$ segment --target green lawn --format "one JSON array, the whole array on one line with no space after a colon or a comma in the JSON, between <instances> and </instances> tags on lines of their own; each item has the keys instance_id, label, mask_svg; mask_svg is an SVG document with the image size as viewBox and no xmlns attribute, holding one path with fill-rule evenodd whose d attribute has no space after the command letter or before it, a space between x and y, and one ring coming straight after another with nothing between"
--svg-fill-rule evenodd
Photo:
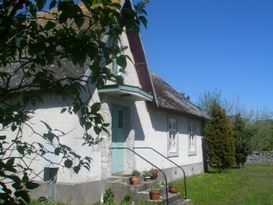
<instances>
[{"instance_id":1,"label":"green lawn","mask_svg":"<svg viewBox=\"0 0 273 205\"><path fill-rule=\"evenodd\" d=\"M273 165L261 165L257 166L249 166L244 168L238 169L234 169L221 173L208 173L196 176L190 177L187 179L188 191L188 198L192 199L193 205L273 205ZM180 188L180 190L183 194L183 181L178 181L177 183Z\"/></svg>"}]
</instances>

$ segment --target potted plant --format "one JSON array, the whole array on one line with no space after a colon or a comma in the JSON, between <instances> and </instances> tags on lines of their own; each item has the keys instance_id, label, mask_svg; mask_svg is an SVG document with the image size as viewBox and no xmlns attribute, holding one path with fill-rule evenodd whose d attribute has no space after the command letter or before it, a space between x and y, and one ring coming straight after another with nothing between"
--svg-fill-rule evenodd
<instances>
[{"instance_id":1,"label":"potted plant","mask_svg":"<svg viewBox=\"0 0 273 205\"><path fill-rule=\"evenodd\" d=\"M145 181L149 179L151 179L152 174L150 170L148 171L144 171L143 176L143 177Z\"/></svg>"},{"instance_id":2,"label":"potted plant","mask_svg":"<svg viewBox=\"0 0 273 205\"><path fill-rule=\"evenodd\" d=\"M140 184L140 172L136 170L133 170L132 175L131 173L130 181L132 185L136 185Z\"/></svg>"},{"instance_id":3,"label":"potted plant","mask_svg":"<svg viewBox=\"0 0 273 205\"><path fill-rule=\"evenodd\" d=\"M151 179L157 179L158 175L158 170L154 168L153 168L150 170L151 174Z\"/></svg>"},{"instance_id":4,"label":"potted plant","mask_svg":"<svg viewBox=\"0 0 273 205\"><path fill-rule=\"evenodd\" d=\"M177 193L177 189L174 183L172 182L170 182L168 186L169 192L172 193Z\"/></svg>"},{"instance_id":5,"label":"potted plant","mask_svg":"<svg viewBox=\"0 0 273 205\"><path fill-rule=\"evenodd\" d=\"M150 196L150 200L158 200L160 199L161 187L159 183L152 183L150 186L150 190L149 192Z\"/></svg>"}]
</instances>

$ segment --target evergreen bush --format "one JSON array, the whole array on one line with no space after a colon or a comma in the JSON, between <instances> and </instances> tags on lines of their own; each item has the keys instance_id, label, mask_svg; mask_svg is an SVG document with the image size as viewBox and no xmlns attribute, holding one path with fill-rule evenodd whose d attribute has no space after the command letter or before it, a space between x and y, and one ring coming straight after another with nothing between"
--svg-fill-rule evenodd
<instances>
[{"instance_id":1,"label":"evergreen bush","mask_svg":"<svg viewBox=\"0 0 273 205\"><path fill-rule=\"evenodd\" d=\"M217 168L220 171L229 168L235 164L235 148L234 137L232 127L228 118L226 115L225 110L221 108L219 104L215 102L212 106L210 110L210 119L207 124L205 128L205 134L207 139L208 153L209 162L210 166Z\"/></svg>"}]
</instances>

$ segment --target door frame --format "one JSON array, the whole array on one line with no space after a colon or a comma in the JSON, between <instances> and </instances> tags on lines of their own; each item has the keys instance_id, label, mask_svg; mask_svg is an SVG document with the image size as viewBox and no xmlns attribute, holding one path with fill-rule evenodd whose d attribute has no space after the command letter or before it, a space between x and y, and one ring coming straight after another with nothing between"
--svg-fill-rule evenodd
<instances>
[{"instance_id":1,"label":"door frame","mask_svg":"<svg viewBox=\"0 0 273 205\"><path fill-rule=\"evenodd\" d=\"M122 147L126 146L127 134L127 129L126 116L127 110L128 108L124 106L116 104L111 104L112 125L112 129L111 146ZM126 171L126 153L124 149L118 150L112 149L111 162L111 173L114 174L122 173ZM119 113L120 109L122 112L122 122L119 121L120 119ZM116 140L122 140L122 142L116 143L114 142L114 138L116 138ZM121 160L117 162L113 160L119 160L116 158L114 157L119 157L123 158ZM121 124L118 123L122 123L122 128L118 128ZM123 135L122 137L118 135ZM115 168L114 164L115 165L117 166ZM120 164L115 164L118 163Z\"/></svg>"}]
</instances>

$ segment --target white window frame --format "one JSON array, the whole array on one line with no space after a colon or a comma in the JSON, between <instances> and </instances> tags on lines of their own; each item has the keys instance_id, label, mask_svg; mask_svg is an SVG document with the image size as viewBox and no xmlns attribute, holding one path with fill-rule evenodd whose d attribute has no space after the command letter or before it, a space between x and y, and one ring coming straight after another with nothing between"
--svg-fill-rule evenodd
<instances>
[{"instance_id":1,"label":"white window frame","mask_svg":"<svg viewBox=\"0 0 273 205\"><path fill-rule=\"evenodd\" d=\"M176 118L168 118L168 157L173 157L178 156L178 141L177 126L177 122Z\"/></svg>"},{"instance_id":2,"label":"white window frame","mask_svg":"<svg viewBox=\"0 0 273 205\"><path fill-rule=\"evenodd\" d=\"M117 64L117 60L118 59L114 58L112 64L112 73L117 76L117 75L121 75L120 68L121 67Z\"/></svg>"},{"instance_id":3,"label":"white window frame","mask_svg":"<svg viewBox=\"0 0 273 205\"><path fill-rule=\"evenodd\" d=\"M122 74L121 70L120 72L121 67L117 64L117 58L115 58L117 57L113 58L112 67L112 74L116 75L117 76L123 75ZM120 48L122 45L122 44L120 40L117 41L119 42L117 42ZM110 38L108 38L109 44L113 44L113 41L112 43ZM123 50L122 53L123 55Z\"/></svg>"},{"instance_id":4,"label":"white window frame","mask_svg":"<svg viewBox=\"0 0 273 205\"><path fill-rule=\"evenodd\" d=\"M189 145L188 143L189 156L197 155L196 154L196 137L197 125L195 121L191 120L189 120L188 123L188 139Z\"/></svg>"}]
</instances>

